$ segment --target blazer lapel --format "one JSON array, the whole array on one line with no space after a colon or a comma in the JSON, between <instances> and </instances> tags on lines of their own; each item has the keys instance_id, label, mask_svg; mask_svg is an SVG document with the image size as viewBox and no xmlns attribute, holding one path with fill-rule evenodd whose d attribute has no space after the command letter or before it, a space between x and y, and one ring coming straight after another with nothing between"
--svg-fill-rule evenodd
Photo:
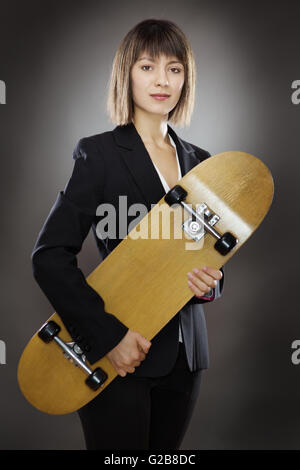
<instances>
[{"instance_id":1,"label":"blazer lapel","mask_svg":"<svg viewBox=\"0 0 300 470\"><path fill-rule=\"evenodd\" d=\"M118 126L112 131L115 141L119 148L120 153L125 163L149 210L151 209L151 204L155 204L166 194L153 164L150 156L144 144L133 123L123 126ZM182 174L183 176L200 161L195 157L195 151L191 145L179 138L173 129L168 124L168 131L175 142Z\"/></svg>"},{"instance_id":2,"label":"blazer lapel","mask_svg":"<svg viewBox=\"0 0 300 470\"><path fill-rule=\"evenodd\" d=\"M168 131L171 136L175 142L179 161L181 169L182 175L183 176L191 170L195 165L199 164L199 159L196 157L195 150L192 145L178 137L174 130L168 125Z\"/></svg>"}]
</instances>

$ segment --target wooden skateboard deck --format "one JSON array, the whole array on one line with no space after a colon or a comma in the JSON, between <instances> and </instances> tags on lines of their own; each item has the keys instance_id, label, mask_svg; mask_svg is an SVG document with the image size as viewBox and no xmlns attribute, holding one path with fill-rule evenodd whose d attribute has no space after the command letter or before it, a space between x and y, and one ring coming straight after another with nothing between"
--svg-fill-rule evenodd
<instances>
[{"instance_id":1,"label":"wooden skateboard deck","mask_svg":"<svg viewBox=\"0 0 300 470\"><path fill-rule=\"evenodd\" d=\"M258 227L269 210L273 196L273 179L267 167L257 158L247 153L231 151L219 154L207 159L188 172L178 183L188 193L184 201L195 208L204 202L208 208L207 217L214 213L220 218L213 227L220 233L231 232L238 240L236 246L226 255L220 254L215 248L216 239L207 231L198 242L182 231L181 222L192 217L182 205L170 206L163 197L158 203L96 269L87 278L87 282L103 297L106 311L112 313L129 328L151 340L194 295L187 285L187 272L194 268L206 265L219 269L234 255ZM107 374L107 378L98 390L93 390L85 384L86 373L66 359L56 341L51 341L46 344L36 333L28 343L20 359L18 369L18 378L20 389L28 401L39 410L51 414L66 414L77 410L90 401L107 386L116 377L117 373L106 356L92 366L88 365L93 371L98 366ZM53 320L62 328L58 336L65 342L72 341L58 314L54 313L49 320ZM164 233L164 220L160 213L170 216L170 237ZM150 226L152 238L146 238L150 233ZM138 233L145 236L136 238Z\"/></svg>"}]
</instances>

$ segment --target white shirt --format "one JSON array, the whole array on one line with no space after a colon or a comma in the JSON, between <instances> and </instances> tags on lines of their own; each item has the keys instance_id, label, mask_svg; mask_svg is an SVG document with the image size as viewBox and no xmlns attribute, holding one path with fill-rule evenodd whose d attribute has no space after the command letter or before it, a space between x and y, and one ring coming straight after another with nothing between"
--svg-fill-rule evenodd
<instances>
[{"instance_id":1,"label":"white shirt","mask_svg":"<svg viewBox=\"0 0 300 470\"><path fill-rule=\"evenodd\" d=\"M178 178L179 180L182 176L181 170L178 157L176 145L170 134L168 134L170 141L172 145L175 149L176 153L177 166L178 170ZM157 172L166 193L170 190L170 188L167 183L165 179L155 164L152 162ZM181 329L179 322L179 341L183 343Z\"/></svg>"}]
</instances>

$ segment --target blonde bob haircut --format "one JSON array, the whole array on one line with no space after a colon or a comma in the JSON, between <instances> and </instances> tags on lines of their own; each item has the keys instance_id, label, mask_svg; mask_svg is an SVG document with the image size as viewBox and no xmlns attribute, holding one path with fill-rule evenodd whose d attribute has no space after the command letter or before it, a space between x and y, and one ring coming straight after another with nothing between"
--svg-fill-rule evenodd
<instances>
[{"instance_id":1,"label":"blonde bob haircut","mask_svg":"<svg viewBox=\"0 0 300 470\"><path fill-rule=\"evenodd\" d=\"M114 57L109 85L107 104L107 112L112 122L118 125L125 125L131 123L134 116L134 109L132 96L130 74L132 67L138 59L141 53L146 53L156 59L162 54L169 56L175 56L178 60L182 62L184 67L185 79L180 98L175 107L169 112L168 119L171 123L180 127L190 124L191 116L194 108L195 92L195 80L196 74L194 56L190 45L185 35L175 23L161 19L148 19L139 23L128 32L122 41Z\"/></svg>"}]
</instances>

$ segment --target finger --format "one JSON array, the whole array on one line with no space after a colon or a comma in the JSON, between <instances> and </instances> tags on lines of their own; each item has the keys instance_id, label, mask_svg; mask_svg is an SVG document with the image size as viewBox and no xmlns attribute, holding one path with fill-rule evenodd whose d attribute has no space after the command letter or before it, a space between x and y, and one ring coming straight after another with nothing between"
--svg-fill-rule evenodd
<instances>
[{"instance_id":1,"label":"finger","mask_svg":"<svg viewBox=\"0 0 300 470\"><path fill-rule=\"evenodd\" d=\"M128 361L121 363L123 364L119 366L123 371L131 373L135 371L135 369L134 367L136 362L140 362L132 359L130 360L126 360Z\"/></svg>"},{"instance_id":2,"label":"finger","mask_svg":"<svg viewBox=\"0 0 300 470\"><path fill-rule=\"evenodd\" d=\"M141 361L145 360L146 356L146 354L142 353L140 353L139 357L139 361Z\"/></svg>"},{"instance_id":3,"label":"finger","mask_svg":"<svg viewBox=\"0 0 300 470\"><path fill-rule=\"evenodd\" d=\"M138 341L138 345L139 349L145 353L147 353L149 349L151 346L151 342L147 340L147 339L140 335L137 340Z\"/></svg>"},{"instance_id":4,"label":"finger","mask_svg":"<svg viewBox=\"0 0 300 470\"><path fill-rule=\"evenodd\" d=\"M216 287L218 281L216 280L211 276L207 274L201 270L194 268L191 274L193 275L195 280L199 280L206 285L209 286L210 289Z\"/></svg>"},{"instance_id":5,"label":"finger","mask_svg":"<svg viewBox=\"0 0 300 470\"><path fill-rule=\"evenodd\" d=\"M203 266L202 268L202 272L203 271L217 280L221 280L223 276L223 274L221 270L218 270L214 268L206 266Z\"/></svg>"},{"instance_id":6,"label":"finger","mask_svg":"<svg viewBox=\"0 0 300 470\"><path fill-rule=\"evenodd\" d=\"M116 371L120 376L125 377L127 373L128 365L120 363L118 363L113 359L110 357L109 356L109 360Z\"/></svg>"},{"instance_id":7,"label":"finger","mask_svg":"<svg viewBox=\"0 0 300 470\"><path fill-rule=\"evenodd\" d=\"M120 367L118 370L119 375L122 375L120 376L125 377L127 373L131 373L135 371L134 367L130 366L126 365L128 366L123 365L121 369Z\"/></svg>"},{"instance_id":8,"label":"finger","mask_svg":"<svg viewBox=\"0 0 300 470\"><path fill-rule=\"evenodd\" d=\"M199 289L199 291L203 292L202 296L203 295L209 292L211 288L210 283L209 285L201 280L197 277L191 273L188 273L188 278L191 283Z\"/></svg>"},{"instance_id":9,"label":"finger","mask_svg":"<svg viewBox=\"0 0 300 470\"><path fill-rule=\"evenodd\" d=\"M197 297L201 297L205 295L206 293L206 292L201 290L195 285L190 281L188 281L189 288L192 290L193 294Z\"/></svg>"},{"instance_id":10,"label":"finger","mask_svg":"<svg viewBox=\"0 0 300 470\"><path fill-rule=\"evenodd\" d=\"M211 285L211 287L215 287L217 285L217 281L221 280L223 276L223 272L214 268L204 266L202 269L195 268L193 269L193 273L195 274L205 282Z\"/></svg>"},{"instance_id":11,"label":"finger","mask_svg":"<svg viewBox=\"0 0 300 470\"><path fill-rule=\"evenodd\" d=\"M117 372L121 377L125 377L126 375L126 371L123 371L125 370L119 368L115 368Z\"/></svg>"},{"instance_id":12,"label":"finger","mask_svg":"<svg viewBox=\"0 0 300 470\"><path fill-rule=\"evenodd\" d=\"M138 358L134 359L132 359L131 363L129 365L132 367L136 367L140 365L141 363L140 359Z\"/></svg>"}]
</instances>

